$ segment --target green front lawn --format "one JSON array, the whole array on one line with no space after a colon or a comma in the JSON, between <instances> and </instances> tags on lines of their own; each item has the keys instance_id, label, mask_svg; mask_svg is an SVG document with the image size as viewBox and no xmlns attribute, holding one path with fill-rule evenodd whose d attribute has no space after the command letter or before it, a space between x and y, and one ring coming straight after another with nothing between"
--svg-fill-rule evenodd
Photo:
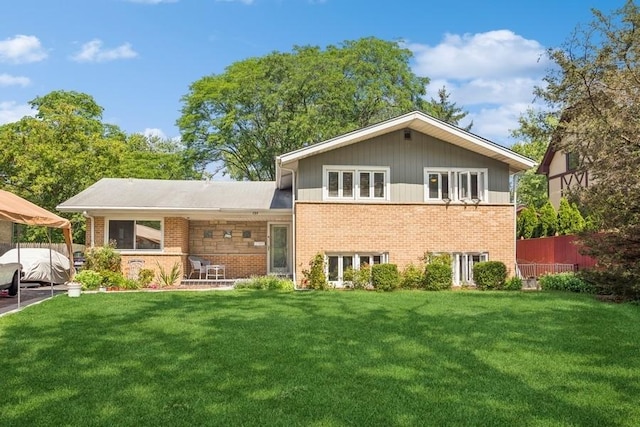
<instances>
[{"instance_id":1,"label":"green front lawn","mask_svg":"<svg viewBox=\"0 0 640 427\"><path fill-rule=\"evenodd\" d=\"M640 426L640 306L599 303L589 296L557 293L429 292L300 292L236 291L222 292L109 293L57 298L0 319L0 426L170 426L177 425L386 426L423 425L542 426Z\"/></svg>"}]
</instances>

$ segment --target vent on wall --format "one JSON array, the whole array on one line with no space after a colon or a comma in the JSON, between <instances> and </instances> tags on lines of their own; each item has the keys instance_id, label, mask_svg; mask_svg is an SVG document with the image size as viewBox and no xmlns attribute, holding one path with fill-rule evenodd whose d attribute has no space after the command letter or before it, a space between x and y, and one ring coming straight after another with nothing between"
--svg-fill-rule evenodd
<instances>
[{"instance_id":1,"label":"vent on wall","mask_svg":"<svg viewBox=\"0 0 640 427\"><path fill-rule=\"evenodd\" d=\"M405 129L404 132L404 140L411 140L412 138L411 130L409 129Z\"/></svg>"}]
</instances>

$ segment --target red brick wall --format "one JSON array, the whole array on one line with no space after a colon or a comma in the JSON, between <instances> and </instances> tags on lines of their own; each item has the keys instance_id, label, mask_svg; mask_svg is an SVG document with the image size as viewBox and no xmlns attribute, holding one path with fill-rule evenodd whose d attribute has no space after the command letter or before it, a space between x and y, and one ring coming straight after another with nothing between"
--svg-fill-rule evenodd
<instances>
[{"instance_id":1,"label":"red brick wall","mask_svg":"<svg viewBox=\"0 0 640 427\"><path fill-rule=\"evenodd\" d=\"M401 269L410 262L417 263L425 252L488 252L490 260L503 261L512 274L515 262L514 211L512 205L482 205L476 206L411 204L362 204L297 202L296 207L296 278L299 283L303 277L302 270L308 268L308 263L317 252L389 252L389 262L396 264Z\"/></svg>"}]
</instances>

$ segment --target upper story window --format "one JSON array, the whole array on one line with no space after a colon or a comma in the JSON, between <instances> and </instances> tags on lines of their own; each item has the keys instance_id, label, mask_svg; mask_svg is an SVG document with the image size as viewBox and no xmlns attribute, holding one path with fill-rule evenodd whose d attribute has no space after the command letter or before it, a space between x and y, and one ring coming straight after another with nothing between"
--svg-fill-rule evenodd
<instances>
[{"instance_id":1,"label":"upper story window","mask_svg":"<svg viewBox=\"0 0 640 427\"><path fill-rule=\"evenodd\" d=\"M323 176L324 200L389 200L389 176L390 172L388 167L360 167L356 168L345 166L323 166Z\"/></svg>"},{"instance_id":2,"label":"upper story window","mask_svg":"<svg viewBox=\"0 0 640 427\"><path fill-rule=\"evenodd\" d=\"M161 221L157 220L110 220L106 223L108 228L107 233L109 241L115 241L117 250L160 250L162 242L162 232Z\"/></svg>"},{"instance_id":3,"label":"upper story window","mask_svg":"<svg viewBox=\"0 0 640 427\"><path fill-rule=\"evenodd\" d=\"M487 169L469 169L457 168L453 169L443 168L426 168L424 174L425 186L425 201L443 201L447 202L456 201L470 201L477 203L488 200L487 184L488 174Z\"/></svg>"},{"instance_id":4,"label":"upper story window","mask_svg":"<svg viewBox=\"0 0 640 427\"><path fill-rule=\"evenodd\" d=\"M578 169L579 163L579 158L577 153L573 152L570 152L566 154L566 170L569 171L574 171Z\"/></svg>"}]
</instances>

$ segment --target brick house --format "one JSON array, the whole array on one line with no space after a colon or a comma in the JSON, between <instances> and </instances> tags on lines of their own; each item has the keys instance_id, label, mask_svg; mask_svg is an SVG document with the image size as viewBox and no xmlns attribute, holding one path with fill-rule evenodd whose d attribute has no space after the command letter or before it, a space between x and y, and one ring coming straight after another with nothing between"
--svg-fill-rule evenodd
<instances>
[{"instance_id":1,"label":"brick house","mask_svg":"<svg viewBox=\"0 0 640 427\"><path fill-rule=\"evenodd\" d=\"M129 259L142 259L148 267L182 264L185 277L190 274L187 255L196 255L213 263L225 265L227 279L266 274L291 275L299 285L310 260L319 252L325 254L329 279L340 287L345 269L366 264L392 262L402 268L409 263L417 263L425 252L448 253L453 257L454 283L472 282L471 271L474 262L499 259L512 269L515 263L515 209L510 199L509 176L534 166L533 161L496 144L419 112L412 112L396 118L276 157L276 182L229 182L104 179L58 206L63 212L84 212L87 222L87 245L103 245L110 240L116 240L121 251L125 273ZM140 230L154 229L158 238L142 238Z\"/></svg>"}]
</instances>

